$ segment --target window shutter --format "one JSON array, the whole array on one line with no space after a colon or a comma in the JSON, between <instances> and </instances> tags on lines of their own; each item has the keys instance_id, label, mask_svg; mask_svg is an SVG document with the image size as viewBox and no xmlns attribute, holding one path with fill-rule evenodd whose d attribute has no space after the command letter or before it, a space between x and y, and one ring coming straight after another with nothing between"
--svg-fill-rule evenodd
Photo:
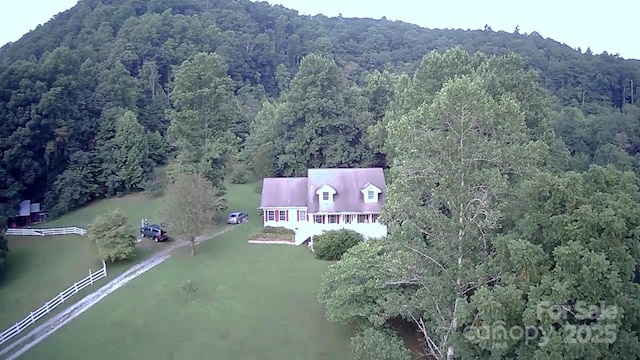
<instances>
[{"instance_id":1,"label":"window shutter","mask_svg":"<svg viewBox=\"0 0 640 360\"><path fill-rule=\"evenodd\" d=\"M289 211L287 210L285 210L285 221L289 221L288 216Z\"/></svg>"},{"instance_id":2,"label":"window shutter","mask_svg":"<svg viewBox=\"0 0 640 360\"><path fill-rule=\"evenodd\" d=\"M307 221L309 221L309 216L307 213L306 218L307 216Z\"/></svg>"},{"instance_id":3,"label":"window shutter","mask_svg":"<svg viewBox=\"0 0 640 360\"><path fill-rule=\"evenodd\" d=\"M268 210L264 210L263 215L264 220L265 222L268 221Z\"/></svg>"},{"instance_id":4,"label":"window shutter","mask_svg":"<svg viewBox=\"0 0 640 360\"><path fill-rule=\"evenodd\" d=\"M275 215L274 217L276 222L280 221L279 220L279 210L274 210L274 215Z\"/></svg>"},{"instance_id":5,"label":"window shutter","mask_svg":"<svg viewBox=\"0 0 640 360\"><path fill-rule=\"evenodd\" d=\"M339 224L340 222L340 215L336 215L336 218L337 222L335 223Z\"/></svg>"},{"instance_id":6,"label":"window shutter","mask_svg":"<svg viewBox=\"0 0 640 360\"><path fill-rule=\"evenodd\" d=\"M297 210L296 221L300 221L300 210Z\"/></svg>"}]
</instances>

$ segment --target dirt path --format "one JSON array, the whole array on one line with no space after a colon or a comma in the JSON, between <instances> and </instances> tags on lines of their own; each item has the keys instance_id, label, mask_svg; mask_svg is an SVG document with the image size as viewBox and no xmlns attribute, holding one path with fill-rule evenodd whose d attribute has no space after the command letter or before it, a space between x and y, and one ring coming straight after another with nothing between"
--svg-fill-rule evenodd
<instances>
[{"instance_id":1,"label":"dirt path","mask_svg":"<svg viewBox=\"0 0 640 360\"><path fill-rule=\"evenodd\" d=\"M183 247L188 246L190 242L183 240L175 240L171 245L142 262L133 266L125 272L96 291L80 300L42 324L38 326L0 351L0 359L12 360L15 359L50 335L58 329L81 314L107 296L127 283L169 258L176 249ZM196 239L196 244L216 237L234 228L229 227L219 232L202 236Z\"/></svg>"}]
</instances>

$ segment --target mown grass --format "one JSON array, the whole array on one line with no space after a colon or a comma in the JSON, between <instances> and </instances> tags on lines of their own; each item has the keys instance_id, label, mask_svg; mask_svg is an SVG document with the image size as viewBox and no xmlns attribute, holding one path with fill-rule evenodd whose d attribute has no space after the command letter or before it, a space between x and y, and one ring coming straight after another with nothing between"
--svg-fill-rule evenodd
<instances>
[{"instance_id":1,"label":"mown grass","mask_svg":"<svg viewBox=\"0 0 640 360\"><path fill-rule=\"evenodd\" d=\"M77 235L66 235L62 236L8 236L10 251L6 266L0 273L0 331L4 331L52 298L89 274L89 269L96 270L102 267L95 244L86 237ZM153 221L160 220L160 209L162 205L162 198L150 199L141 193L121 197L97 201L55 220L39 224L35 227L48 228L76 226L87 229L97 215L119 207L128 217L134 233L139 234L140 219L144 217ZM53 314L85 296L119 275L134 264L146 258L167 245L146 240L143 246L136 248L136 257L130 261L113 264L108 264L107 277L77 294L55 310ZM44 317L39 323L44 321L49 317Z\"/></svg>"},{"instance_id":2,"label":"mown grass","mask_svg":"<svg viewBox=\"0 0 640 360\"><path fill-rule=\"evenodd\" d=\"M255 213L258 197L253 190L256 184L229 185L229 211L245 211L252 215L249 223L238 225L227 233L199 245L195 258L184 248L162 264L133 281L109 296L25 354L23 359L48 359L53 353L57 358L72 359L112 359L117 358L140 359L350 359L349 340L350 332L348 328L329 323L325 318L324 310L317 300L317 292L322 274L327 270L328 263L314 259L306 248L283 245L262 245L248 244L247 238L263 224ZM197 290L191 303L183 288L188 279Z\"/></svg>"},{"instance_id":3,"label":"mown grass","mask_svg":"<svg viewBox=\"0 0 640 360\"><path fill-rule=\"evenodd\" d=\"M149 219L150 222L155 223L163 222L161 215L163 203L163 197L150 199L143 193L136 193L130 195L95 201L80 209L67 214L57 219L39 224L33 227L43 228L66 227L75 226L87 229L90 224L93 223L97 215L103 214L119 208L129 219L129 223L132 227L135 235L139 235L139 230L142 218Z\"/></svg>"},{"instance_id":4,"label":"mown grass","mask_svg":"<svg viewBox=\"0 0 640 360\"><path fill-rule=\"evenodd\" d=\"M102 267L101 263L97 260L97 250L95 245L78 235L50 237L24 237L12 236L8 237L10 252L5 269L0 274L0 332L14 324L55 296L78 280L89 275L89 269L96 270Z\"/></svg>"}]
</instances>

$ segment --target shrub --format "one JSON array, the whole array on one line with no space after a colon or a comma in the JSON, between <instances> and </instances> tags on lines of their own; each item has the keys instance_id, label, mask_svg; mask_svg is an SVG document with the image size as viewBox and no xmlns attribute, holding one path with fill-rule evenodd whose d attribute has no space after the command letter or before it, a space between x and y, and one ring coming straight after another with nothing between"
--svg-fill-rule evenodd
<instances>
[{"instance_id":1,"label":"shrub","mask_svg":"<svg viewBox=\"0 0 640 360\"><path fill-rule=\"evenodd\" d=\"M265 226L262 230L262 232L272 234L295 235L295 231L284 227L279 227Z\"/></svg>"},{"instance_id":2,"label":"shrub","mask_svg":"<svg viewBox=\"0 0 640 360\"><path fill-rule=\"evenodd\" d=\"M249 173L245 168L241 167L236 167L231 174L230 181L233 184L244 184L248 181Z\"/></svg>"},{"instance_id":3,"label":"shrub","mask_svg":"<svg viewBox=\"0 0 640 360\"><path fill-rule=\"evenodd\" d=\"M395 333L387 329L379 329L371 327L365 327L356 334L351 340L351 345L354 357L354 360L411 360L411 353L406 347L402 339Z\"/></svg>"},{"instance_id":4,"label":"shrub","mask_svg":"<svg viewBox=\"0 0 640 360\"><path fill-rule=\"evenodd\" d=\"M219 197L216 201L216 211L218 214L226 212L228 209L228 203L227 199L223 197Z\"/></svg>"},{"instance_id":5,"label":"shrub","mask_svg":"<svg viewBox=\"0 0 640 360\"><path fill-rule=\"evenodd\" d=\"M253 239L259 238L282 239L288 239L293 240L295 235L295 231L282 227L277 227L265 226L265 227L257 230L250 238Z\"/></svg>"},{"instance_id":6,"label":"shrub","mask_svg":"<svg viewBox=\"0 0 640 360\"><path fill-rule=\"evenodd\" d=\"M129 225L127 217L118 209L114 211L106 214L98 215L93 223L89 226L88 233L89 238L97 245L100 255L100 260L108 260L113 262L130 259L135 256L135 242L134 229Z\"/></svg>"},{"instance_id":7,"label":"shrub","mask_svg":"<svg viewBox=\"0 0 640 360\"><path fill-rule=\"evenodd\" d=\"M143 185L144 191L146 196L151 199L157 198L163 196L165 191L165 187L163 183L158 179L152 179L146 181Z\"/></svg>"},{"instance_id":8,"label":"shrub","mask_svg":"<svg viewBox=\"0 0 640 360\"><path fill-rule=\"evenodd\" d=\"M364 239L362 235L352 230L343 229L341 230L336 230L328 231L323 234L313 238L313 245L316 258L326 260L340 260L343 254L352 247L363 241Z\"/></svg>"}]
</instances>

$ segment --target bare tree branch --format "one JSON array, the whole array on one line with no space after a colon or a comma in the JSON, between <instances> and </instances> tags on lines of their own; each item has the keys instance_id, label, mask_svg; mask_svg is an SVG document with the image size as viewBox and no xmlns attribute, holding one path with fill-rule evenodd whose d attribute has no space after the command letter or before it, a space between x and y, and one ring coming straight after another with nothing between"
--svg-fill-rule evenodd
<instances>
[{"instance_id":1,"label":"bare tree branch","mask_svg":"<svg viewBox=\"0 0 640 360\"><path fill-rule=\"evenodd\" d=\"M419 250L407 245L404 246L426 258L435 264L441 269L445 272L448 273L448 270L439 262L434 259L428 255L424 253Z\"/></svg>"},{"instance_id":2,"label":"bare tree branch","mask_svg":"<svg viewBox=\"0 0 640 360\"><path fill-rule=\"evenodd\" d=\"M442 354L439 348L430 336L423 321L422 316L418 319L412 314L410 313L411 318L417 326L423 337L429 351L428 355L429 355L437 359L442 359Z\"/></svg>"}]
</instances>

